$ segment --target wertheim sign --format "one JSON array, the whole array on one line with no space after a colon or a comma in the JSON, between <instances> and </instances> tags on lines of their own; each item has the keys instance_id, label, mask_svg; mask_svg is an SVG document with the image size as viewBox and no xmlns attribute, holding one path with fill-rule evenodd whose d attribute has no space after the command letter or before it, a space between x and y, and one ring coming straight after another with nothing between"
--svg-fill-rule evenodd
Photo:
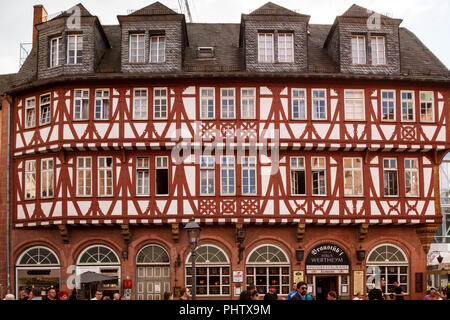
<instances>
[{"instance_id":1,"label":"wertheim sign","mask_svg":"<svg viewBox=\"0 0 450 320\"><path fill-rule=\"evenodd\" d=\"M317 246L311 250L307 257L306 262L306 269L307 273L349 273L349 260L347 255L343 249L336 245L329 243L325 243Z\"/></svg>"}]
</instances>

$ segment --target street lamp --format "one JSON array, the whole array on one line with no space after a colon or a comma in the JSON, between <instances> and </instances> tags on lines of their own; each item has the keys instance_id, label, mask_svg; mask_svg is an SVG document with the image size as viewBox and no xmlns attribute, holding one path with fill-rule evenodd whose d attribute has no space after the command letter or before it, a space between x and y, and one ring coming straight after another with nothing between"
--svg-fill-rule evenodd
<instances>
[{"instance_id":1,"label":"street lamp","mask_svg":"<svg viewBox=\"0 0 450 320\"><path fill-rule=\"evenodd\" d=\"M191 219L190 222L183 228L186 230L188 241L188 246L191 250L192 268L192 299L195 300L196 298L196 268L195 264L196 258L196 248L198 247L199 243L200 233L201 229L199 225L195 222L195 219Z\"/></svg>"}]
</instances>

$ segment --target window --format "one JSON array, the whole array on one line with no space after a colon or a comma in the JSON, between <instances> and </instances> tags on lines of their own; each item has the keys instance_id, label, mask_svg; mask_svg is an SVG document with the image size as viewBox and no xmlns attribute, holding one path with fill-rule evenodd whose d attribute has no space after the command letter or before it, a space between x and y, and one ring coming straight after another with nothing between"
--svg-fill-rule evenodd
<instances>
[{"instance_id":1,"label":"window","mask_svg":"<svg viewBox=\"0 0 450 320\"><path fill-rule=\"evenodd\" d=\"M25 198L26 200L35 199L36 197L36 161L34 160L27 160L29 161L25 161Z\"/></svg>"},{"instance_id":2,"label":"window","mask_svg":"<svg viewBox=\"0 0 450 320\"><path fill-rule=\"evenodd\" d=\"M102 245L94 245L85 249L79 256L77 261L77 265L97 265L101 264L114 265L120 265L120 261L118 257L114 251L107 247Z\"/></svg>"},{"instance_id":3,"label":"window","mask_svg":"<svg viewBox=\"0 0 450 320\"><path fill-rule=\"evenodd\" d=\"M395 159L384 159L383 163L384 169L384 195L387 196L398 196L398 185L397 164L397 160Z\"/></svg>"},{"instance_id":4,"label":"window","mask_svg":"<svg viewBox=\"0 0 450 320\"><path fill-rule=\"evenodd\" d=\"M235 160L234 156L225 156L221 157L221 174L220 172L221 180L221 195L234 195L235 193Z\"/></svg>"},{"instance_id":5,"label":"window","mask_svg":"<svg viewBox=\"0 0 450 320\"><path fill-rule=\"evenodd\" d=\"M306 195L306 180L305 161L305 157L291 157L290 161L291 183L291 193L293 196L300 195Z\"/></svg>"},{"instance_id":6,"label":"window","mask_svg":"<svg viewBox=\"0 0 450 320\"><path fill-rule=\"evenodd\" d=\"M151 244L147 246L140 250L137 256L136 260L136 264L141 265L170 265L170 259L169 255L165 249L158 245Z\"/></svg>"},{"instance_id":7,"label":"window","mask_svg":"<svg viewBox=\"0 0 450 320\"><path fill-rule=\"evenodd\" d=\"M229 296L231 293L230 288L231 284L230 265L230 260L224 251L218 247L211 245L200 245L196 251L196 294L200 296L214 296L225 295ZM192 256L189 254L186 261L186 287L192 287Z\"/></svg>"},{"instance_id":8,"label":"window","mask_svg":"<svg viewBox=\"0 0 450 320\"><path fill-rule=\"evenodd\" d=\"M365 115L364 106L364 90L345 90L344 97L345 95L345 120L355 121L359 121L364 120Z\"/></svg>"},{"instance_id":9,"label":"window","mask_svg":"<svg viewBox=\"0 0 450 320\"><path fill-rule=\"evenodd\" d=\"M61 62L62 56L62 37L55 37L57 38L52 38L50 41L50 68L56 67L62 64Z\"/></svg>"},{"instance_id":10,"label":"window","mask_svg":"<svg viewBox=\"0 0 450 320\"><path fill-rule=\"evenodd\" d=\"M89 114L89 90L75 90L74 93L74 120L88 120Z\"/></svg>"},{"instance_id":11,"label":"window","mask_svg":"<svg viewBox=\"0 0 450 320\"><path fill-rule=\"evenodd\" d=\"M261 63L273 63L274 61L274 45L273 34L271 33L259 33L258 36L258 62Z\"/></svg>"},{"instance_id":12,"label":"window","mask_svg":"<svg viewBox=\"0 0 450 320\"><path fill-rule=\"evenodd\" d=\"M154 119L167 119L168 115L167 100L167 89L165 88L155 88L154 91Z\"/></svg>"},{"instance_id":13,"label":"window","mask_svg":"<svg viewBox=\"0 0 450 320\"><path fill-rule=\"evenodd\" d=\"M17 266L29 266L27 267L33 266L37 267L38 266L47 266L45 267L54 266L59 266L59 261L55 253L49 249L45 247L37 246L39 247L33 247L28 249L22 253L18 260Z\"/></svg>"},{"instance_id":14,"label":"window","mask_svg":"<svg viewBox=\"0 0 450 320\"><path fill-rule=\"evenodd\" d=\"M200 195L215 195L215 160L213 156L202 156L200 164Z\"/></svg>"},{"instance_id":15,"label":"window","mask_svg":"<svg viewBox=\"0 0 450 320\"><path fill-rule=\"evenodd\" d=\"M355 64L366 64L366 51L365 36L361 35L356 35L352 36L352 63Z\"/></svg>"},{"instance_id":16,"label":"window","mask_svg":"<svg viewBox=\"0 0 450 320\"><path fill-rule=\"evenodd\" d=\"M278 36L278 61L280 62L289 63L294 62L294 35L291 33L280 33Z\"/></svg>"},{"instance_id":17,"label":"window","mask_svg":"<svg viewBox=\"0 0 450 320\"><path fill-rule=\"evenodd\" d=\"M162 156L164 157L156 157L156 195L168 195L169 193L169 174L168 157Z\"/></svg>"},{"instance_id":18,"label":"window","mask_svg":"<svg viewBox=\"0 0 450 320\"><path fill-rule=\"evenodd\" d=\"M200 89L201 101L201 119L214 119L215 109L215 101L214 88L202 88Z\"/></svg>"},{"instance_id":19,"label":"window","mask_svg":"<svg viewBox=\"0 0 450 320\"><path fill-rule=\"evenodd\" d=\"M306 90L304 89L292 89L292 117L293 119L302 120L306 120L307 116L306 111Z\"/></svg>"},{"instance_id":20,"label":"window","mask_svg":"<svg viewBox=\"0 0 450 320\"><path fill-rule=\"evenodd\" d=\"M256 195L256 159L255 155L250 157L242 157L242 194L245 195Z\"/></svg>"},{"instance_id":21,"label":"window","mask_svg":"<svg viewBox=\"0 0 450 320\"><path fill-rule=\"evenodd\" d=\"M146 157L138 157L136 160L136 176L137 184L136 182L137 187L136 194L140 196L148 196L149 194L149 174L150 176L149 159Z\"/></svg>"},{"instance_id":22,"label":"window","mask_svg":"<svg viewBox=\"0 0 450 320\"><path fill-rule=\"evenodd\" d=\"M343 158L344 168L344 194L351 196L362 196L363 192L363 183L362 162L362 158Z\"/></svg>"},{"instance_id":23,"label":"window","mask_svg":"<svg viewBox=\"0 0 450 320\"><path fill-rule=\"evenodd\" d=\"M92 196L92 159L89 157L78 157L77 160L77 196Z\"/></svg>"},{"instance_id":24,"label":"window","mask_svg":"<svg viewBox=\"0 0 450 320\"><path fill-rule=\"evenodd\" d=\"M437 232L435 236L435 242L440 243L450 243L450 154L447 154L439 168L440 188L440 194L442 214L442 224L438 228Z\"/></svg>"},{"instance_id":25,"label":"window","mask_svg":"<svg viewBox=\"0 0 450 320\"><path fill-rule=\"evenodd\" d=\"M51 115L51 94L47 94L40 97L40 125L44 125L50 123Z\"/></svg>"},{"instance_id":26,"label":"window","mask_svg":"<svg viewBox=\"0 0 450 320\"><path fill-rule=\"evenodd\" d=\"M326 90L322 89L313 89L312 92L312 98L313 116L313 120L326 120L327 118L327 107L326 94Z\"/></svg>"},{"instance_id":27,"label":"window","mask_svg":"<svg viewBox=\"0 0 450 320\"><path fill-rule=\"evenodd\" d=\"M129 59L130 63L144 63L145 61L145 34L130 34L130 54Z\"/></svg>"},{"instance_id":28,"label":"window","mask_svg":"<svg viewBox=\"0 0 450 320\"><path fill-rule=\"evenodd\" d=\"M261 245L253 250L248 256L246 263L246 282L247 286L251 285L255 285L256 289L259 294L263 294L267 293L270 287L275 287L278 294L287 295L290 290L290 262L286 254L278 247L271 245Z\"/></svg>"},{"instance_id":29,"label":"window","mask_svg":"<svg viewBox=\"0 0 450 320\"><path fill-rule=\"evenodd\" d=\"M134 92L134 98L133 102L134 106L134 119L137 120L147 120L148 116L148 100L147 89L135 89Z\"/></svg>"},{"instance_id":30,"label":"window","mask_svg":"<svg viewBox=\"0 0 450 320\"><path fill-rule=\"evenodd\" d=\"M99 196L113 196L113 175L112 164L113 160L112 157L98 157L98 176L99 192Z\"/></svg>"},{"instance_id":31,"label":"window","mask_svg":"<svg viewBox=\"0 0 450 320\"><path fill-rule=\"evenodd\" d=\"M402 117L402 121L413 121L415 120L414 109L414 104L415 106L414 99L414 92L412 91L402 91L401 94Z\"/></svg>"},{"instance_id":32,"label":"window","mask_svg":"<svg viewBox=\"0 0 450 320\"><path fill-rule=\"evenodd\" d=\"M326 195L326 183L325 179L326 173L326 168L325 166L326 162L324 157L313 157L311 158L312 164L312 179L313 195Z\"/></svg>"},{"instance_id":33,"label":"window","mask_svg":"<svg viewBox=\"0 0 450 320\"><path fill-rule=\"evenodd\" d=\"M150 39L150 62L153 63L160 63L165 61L165 36L152 36Z\"/></svg>"},{"instance_id":34,"label":"window","mask_svg":"<svg viewBox=\"0 0 450 320\"><path fill-rule=\"evenodd\" d=\"M384 278L386 285L382 290L387 294L394 293L394 282L397 281L404 290L405 294L408 294L409 290L409 265L407 257L403 251L398 247L391 244L382 244L373 249L369 254L366 263L366 281L367 291L369 291L375 287L381 278Z\"/></svg>"},{"instance_id":35,"label":"window","mask_svg":"<svg viewBox=\"0 0 450 320\"><path fill-rule=\"evenodd\" d=\"M255 94L256 90L253 88L242 88L241 91L241 117L244 119L255 119L256 117L255 102L256 98Z\"/></svg>"},{"instance_id":36,"label":"window","mask_svg":"<svg viewBox=\"0 0 450 320\"><path fill-rule=\"evenodd\" d=\"M382 90L381 93L381 98L382 116L382 120L387 121L395 121L395 91L391 90L387 91Z\"/></svg>"},{"instance_id":37,"label":"window","mask_svg":"<svg viewBox=\"0 0 450 320\"><path fill-rule=\"evenodd\" d=\"M231 88L232 89L226 88L228 89L221 89L221 118L224 119L234 119L235 117L235 89Z\"/></svg>"},{"instance_id":38,"label":"window","mask_svg":"<svg viewBox=\"0 0 450 320\"><path fill-rule=\"evenodd\" d=\"M410 196L419 196L419 168L418 159L406 159L404 160L405 170L405 194L407 197Z\"/></svg>"},{"instance_id":39,"label":"window","mask_svg":"<svg viewBox=\"0 0 450 320\"><path fill-rule=\"evenodd\" d=\"M433 122L434 120L434 105L433 92L420 92L420 120L424 122Z\"/></svg>"},{"instance_id":40,"label":"window","mask_svg":"<svg viewBox=\"0 0 450 320\"><path fill-rule=\"evenodd\" d=\"M102 120L108 120L109 118L109 90L99 89L95 91L95 116L94 114L95 119Z\"/></svg>"},{"instance_id":41,"label":"window","mask_svg":"<svg viewBox=\"0 0 450 320\"><path fill-rule=\"evenodd\" d=\"M67 63L70 64L81 64L82 62L83 50L83 36L81 35L69 35L68 38L68 42Z\"/></svg>"},{"instance_id":42,"label":"window","mask_svg":"<svg viewBox=\"0 0 450 320\"><path fill-rule=\"evenodd\" d=\"M25 129L31 128L35 126L36 125L35 112L36 114L35 105L35 98L30 98L26 100L25 105Z\"/></svg>"},{"instance_id":43,"label":"window","mask_svg":"<svg viewBox=\"0 0 450 320\"><path fill-rule=\"evenodd\" d=\"M41 160L41 197L44 198L48 198L53 197L54 193L53 188L53 180L54 175L53 170L54 170L53 163L53 159L45 159Z\"/></svg>"},{"instance_id":44,"label":"window","mask_svg":"<svg viewBox=\"0 0 450 320\"><path fill-rule=\"evenodd\" d=\"M383 36L372 36L371 39L371 49L372 65L382 65L386 64L385 51L385 37Z\"/></svg>"}]
</instances>

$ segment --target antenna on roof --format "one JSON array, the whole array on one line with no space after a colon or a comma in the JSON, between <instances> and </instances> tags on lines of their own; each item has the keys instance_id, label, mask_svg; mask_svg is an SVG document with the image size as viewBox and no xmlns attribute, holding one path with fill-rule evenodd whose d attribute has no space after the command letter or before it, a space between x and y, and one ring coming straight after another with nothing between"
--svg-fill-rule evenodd
<instances>
[{"instance_id":1,"label":"antenna on roof","mask_svg":"<svg viewBox=\"0 0 450 320\"><path fill-rule=\"evenodd\" d=\"M32 43L20 43L20 53L19 68L22 67L23 63L24 63L28 56L31 51L32 47Z\"/></svg>"},{"instance_id":2,"label":"antenna on roof","mask_svg":"<svg viewBox=\"0 0 450 320\"><path fill-rule=\"evenodd\" d=\"M188 21L190 23L194 22L193 21L189 5L189 1L187 0L178 0L180 11L183 14L187 15Z\"/></svg>"}]
</instances>

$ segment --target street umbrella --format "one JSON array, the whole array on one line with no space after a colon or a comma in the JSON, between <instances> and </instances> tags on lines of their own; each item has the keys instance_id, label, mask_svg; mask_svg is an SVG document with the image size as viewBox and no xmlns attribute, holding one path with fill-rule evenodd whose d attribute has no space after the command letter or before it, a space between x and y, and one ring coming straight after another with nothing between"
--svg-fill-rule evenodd
<instances>
[{"instance_id":1,"label":"street umbrella","mask_svg":"<svg viewBox=\"0 0 450 320\"><path fill-rule=\"evenodd\" d=\"M100 282L110 280L116 280L117 278L117 276L108 276L90 271L88 271L80 275L80 283L89 283Z\"/></svg>"}]
</instances>

